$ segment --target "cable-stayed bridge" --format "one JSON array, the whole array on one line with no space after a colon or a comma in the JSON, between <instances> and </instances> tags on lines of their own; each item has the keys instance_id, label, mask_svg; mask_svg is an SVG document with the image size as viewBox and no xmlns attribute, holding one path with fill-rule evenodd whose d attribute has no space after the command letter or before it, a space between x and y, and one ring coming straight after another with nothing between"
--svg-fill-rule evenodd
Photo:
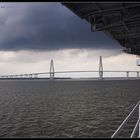
<instances>
[{"instance_id":1,"label":"cable-stayed bridge","mask_svg":"<svg viewBox=\"0 0 140 140\"><path fill-rule=\"evenodd\" d=\"M97 70L86 70L70 71L55 71L54 66L53 60L51 60L50 67L50 71L44 72L31 73L19 74L2 75L0 75L0 79L28 79L37 79L41 78L42 75L44 77L42 78L52 79L50 80L55 79L73 79L70 77L57 77L54 75L59 74L67 74L67 75L71 74L88 73L97 73L95 74L99 76L98 77L94 77L91 75L90 79L94 78L101 79L109 78L103 75L107 74L106 73L110 74L111 73L118 73L118 74L122 73L126 75L122 77L120 76L115 78L117 78L122 79L120 78L129 79L140 79L139 72L140 74L140 71L134 71L128 70L130 71L122 70L103 70L102 58L100 55L99 65L99 69ZM131 73L135 73L137 75L133 76L130 76Z\"/></svg>"}]
</instances>

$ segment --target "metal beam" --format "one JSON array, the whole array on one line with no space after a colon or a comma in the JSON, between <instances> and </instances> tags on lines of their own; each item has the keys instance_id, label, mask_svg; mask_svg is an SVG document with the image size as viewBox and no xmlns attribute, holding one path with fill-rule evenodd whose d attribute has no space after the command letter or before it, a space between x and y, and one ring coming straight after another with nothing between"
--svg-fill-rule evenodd
<instances>
[{"instance_id":1,"label":"metal beam","mask_svg":"<svg viewBox=\"0 0 140 140\"><path fill-rule=\"evenodd\" d=\"M124 26L127 32L129 32L129 28L128 27L124 21L122 21L122 23Z\"/></svg>"},{"instance_id":2,"label":"metal beam","mask_svg":"<svg viewBox=\"0 0 140 140\"><path fill-rule=\"evenodd\" d=\"M140 38L140 33L129 33L131 34L127 34L123 35L125 34L121 35L123 34L115 35L114 33L113 38L118 39L123 39L128 38L126 39L133 38Z\"/></svg>"},{"instance_id":3,"label":"metal beam","mask_svg":"<svg viewBox=\"0 0 140 140\"><path fill-rule=\"evenodd\" d=\"M111 28L114 28L119 25L120 27L122 23L128 31L129 31L128 27L127 27L125 22L131 19L138 17L140 17L140 13L137 14L136 14L132 16L125 18L115 21L114 22L109 24L106 26L96 29L95 31L99 31Z\"/></svg>"},{"instance_id":4,"label":"metal beam","mask_svg":"<svg viewBox=\"0 0 140 140\"><path fill-rule=\"evenodd\" d=\"M140 5L138 4L134 4L136 5L131 5L123 7L110 9L109 10L105 10L97 12L93 12L83 15L82 18L86 18L90 16L91 16L95 15L93 16L98 15L105 13L111 13L117 11L119 11L125 8L125 9L137 7L140 7Z\"/></svg>"}]
</instances>

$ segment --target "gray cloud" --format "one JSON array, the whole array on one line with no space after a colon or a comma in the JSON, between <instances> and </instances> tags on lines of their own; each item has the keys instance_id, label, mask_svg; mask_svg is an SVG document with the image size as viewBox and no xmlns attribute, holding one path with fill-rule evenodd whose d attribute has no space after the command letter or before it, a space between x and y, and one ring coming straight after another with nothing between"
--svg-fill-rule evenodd
<instances>
[{"instance_id":1,"label":"gray cloud","mask_svg":"<svg viewBox=\"0 0 140 140\"><path fill-rule=\"evenodd\" d=\"M107 49L120 49L120 45L115 41L111 39L102 32L94 32L96 33L91 32L89 23L81 19L75 15L68 9L64 6L59 3L20 3L22 4L16 3L10 4L14 7L5 9L1 12L0 17L0 50L37 50L53 50L75 48L88 48L93 49L91 48L100 49L104 48Z\"/></svg>"}]
</instances>

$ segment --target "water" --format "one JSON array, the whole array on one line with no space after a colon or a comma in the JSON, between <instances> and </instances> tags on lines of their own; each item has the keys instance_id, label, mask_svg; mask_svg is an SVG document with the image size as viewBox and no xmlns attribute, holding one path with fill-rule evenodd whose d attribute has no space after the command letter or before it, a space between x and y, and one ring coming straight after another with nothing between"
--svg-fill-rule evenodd
<instances>
[{"instance_id":1,"label":"water","mask_svg":"<svg viewBox=\"0 0 140 140\"><path fill-rule=\"evenodd\" d=\"M140 80L135 80L97 81L70 81L66 80L60 81L30 80L1 80L0 83L0 137L43 137L47 138L66 137L110 137L129 113L135 105L140 99Z\"/></svg>"}]
</instances>

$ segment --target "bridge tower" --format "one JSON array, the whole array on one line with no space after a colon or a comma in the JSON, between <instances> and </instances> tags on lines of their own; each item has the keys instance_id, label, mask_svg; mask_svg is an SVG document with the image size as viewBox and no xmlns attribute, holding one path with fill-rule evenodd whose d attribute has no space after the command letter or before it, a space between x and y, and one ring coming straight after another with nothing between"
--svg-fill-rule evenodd
<instances>
[{"instance_id":1,"label":"bridge tower","mask_svg":"<svg viewBox=\"0 0 140 140\"><path fill-rule=\"evenodd\" d=\"M54 67L53 60L51 60L50 67L50 79L53 79L54 77Z\"/></svg>"},{"instance_id":2,"label":"bridge tower","mask_svg":"<svg viewBox=\"0 0 140 140\"><path fill-rule=\"evenodd\" d=\"M103 67L102 60L102 56L100 56L99 65L99 76L101 80L103 77Z\"/></svg>"}]
</instances>

